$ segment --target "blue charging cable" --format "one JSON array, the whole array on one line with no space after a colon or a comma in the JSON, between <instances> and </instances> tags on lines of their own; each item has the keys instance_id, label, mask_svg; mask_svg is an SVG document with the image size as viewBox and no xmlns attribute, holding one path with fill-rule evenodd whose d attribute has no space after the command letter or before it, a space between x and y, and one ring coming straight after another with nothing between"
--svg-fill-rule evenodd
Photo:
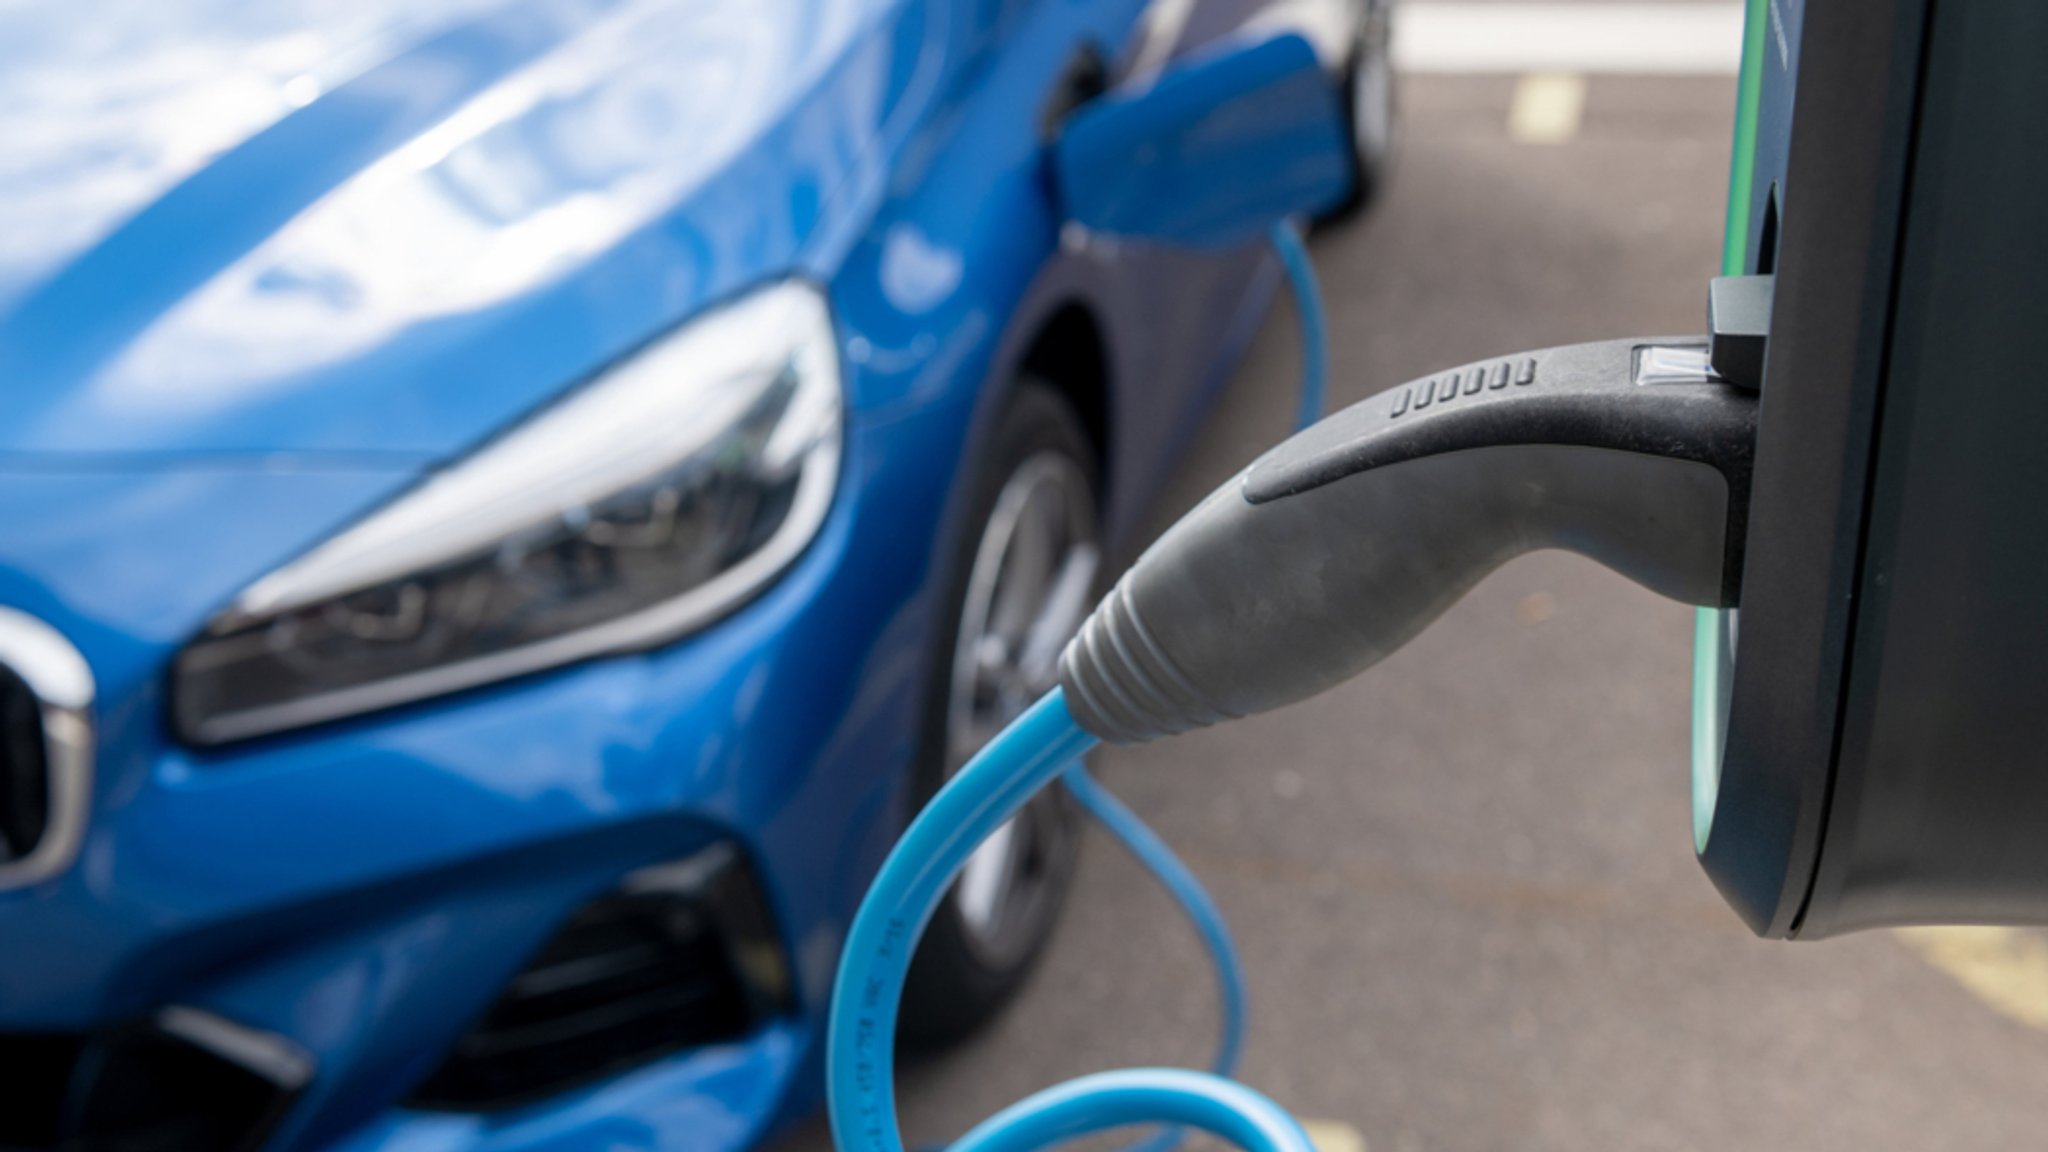
<instances>
[{"instance_id":1,"label":"blue charging cable","mask_svg":"<svg viewBox=\"0 0 2048 1152\"><path fill-rule=\"evenodd\" d=\"M1252 1152L1315 1152L1301 1126L1268 1098L1228 1078L1242 1048L1246 1001L1241 965L1219 909L1195 877L1158 836L1082 767L1079 757L1097 742L1074 722L1056 688L993 740L941 789L892 850L858 911L841 962L828 1019L827 1074L831 1124L839 1152L903 1152L894 1099L893 1040L903 983L916 945L950 882L971 853L1042 787L1057 777L1081 805L1159 880L1185 911L1210 953L1220 987L1222 1028L1213 1074L1166 1068L1133 1069L1081 1077L1032 1095L986 1120L949 1146L948 1152L1022 1152L1106 1129L1147 1122L1174 1125L1132 1146L1127 1152L1169 1152L1193 1126ZM1294 225L1282 222L1269 234L1296 301L1303 341L1303 374L1297 426L1313 424L1323 408L1327 368L1324 316L1312 262Z\"/></svg>"},{"instance_id":2,"label":"blue charging cable","mask_svg":"<svg viewBox=\"0 0 2048 1152\"><path fill-rule=\"evenodd\" d=\"M1315 269L1298 228L1292 222L1282 222L1273 226L1269 234L1269 242L1280 260L1290 286L1298 315L1302 346L1302 376L1295 430L1305 429L1319 420L1324 407L1327 388L1327 334L1325 313Z\"/></svg>"},{"instance_id":3,"label":"blue charging cable","mask_svg":"<svg viewBox=\"0 0 2048 1152\"><path fill-rule=\"evenodd\" d=\"M1140 862L1179 904L1208 951L1219 983L1221 1027L1218 1048L1210 1069L1216 1076L1228 1077L1234 1072L1242 1045L1247 1008L1243 972L1229 930L1218 907L1196 877L1158 835L1076 761L1061 777L1062 784L1081 806ZM1124 1152L1169 1152L1184 1139L1184 1130L1172 1126L1131 1145Z\"/></svg>"},{"instance_id":4,"label":"blue charging cable","mask_svg":"<svg viewBox=\"0 0 2048 1152\"><path fill-rule=\"evenodd\" d=\"M1056 688L997 736L943 787L912 823L882 866L850 928L831 1002L827 1034L827 1088L833 1135L839 1152L904 1152L895 1105L893 1062L895 1029L903 984L918 939L965 859L1042 787L1061 775L1097 741L1076 724ZM1041 1091L989 1118L949 1146L949 1152L1019 1152L1128 1124L1165 1123L1205 1130L1250 1152L1315 1152L1300 1124L1264 1095L1216 1074L1177 1069L1149 1068L1094 1074Z\"/></svg>"}]
</instances>

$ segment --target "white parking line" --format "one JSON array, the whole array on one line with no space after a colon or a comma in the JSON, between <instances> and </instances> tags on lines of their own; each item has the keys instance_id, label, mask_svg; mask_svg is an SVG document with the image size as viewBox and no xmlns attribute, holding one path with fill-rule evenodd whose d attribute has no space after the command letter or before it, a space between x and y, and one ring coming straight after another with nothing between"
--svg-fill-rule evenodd
<instances>
[{"instance_id":1,"label":"white parking line","mask_svg":"<svg viewBox=\"0 0 2048 1152\"><path fill-rule=\"evenodd\" d=\"M1410 72L1479 74L1543 72L1566 73L1731 75L1738 71L1743 27L1743 4L1729 0L1681 3L1462 3L1410 0L1395 7L1393 54L1397 68Z\"/></svg>"}]
</instances>

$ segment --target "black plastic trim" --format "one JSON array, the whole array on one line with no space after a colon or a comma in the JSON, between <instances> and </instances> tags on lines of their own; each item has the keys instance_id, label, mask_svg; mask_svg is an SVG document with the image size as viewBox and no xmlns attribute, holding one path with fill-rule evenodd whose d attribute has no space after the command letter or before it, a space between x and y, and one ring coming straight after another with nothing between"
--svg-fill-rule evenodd
<instances>
[{"instance_id":1,"label":"black plastic trim","mask_svg":"<svg viewBox=\"0 0 2048 1152\"><path fill-rule=\"evenodd\" d=\"M1700 862L1749 927L1761 934L1781 937L1793 933L1814 874L1835 759L1860 542L1868 498L1870 447L1893 301L1901 210L1914 118L1926 0L1808 0L1800 33L1797 109L1786 159L1771 333L1761 404L1736 662L1717 804ZM1766 80L1764 117L1790 116L1791 82Z\"/></svg>"}]
</instances>

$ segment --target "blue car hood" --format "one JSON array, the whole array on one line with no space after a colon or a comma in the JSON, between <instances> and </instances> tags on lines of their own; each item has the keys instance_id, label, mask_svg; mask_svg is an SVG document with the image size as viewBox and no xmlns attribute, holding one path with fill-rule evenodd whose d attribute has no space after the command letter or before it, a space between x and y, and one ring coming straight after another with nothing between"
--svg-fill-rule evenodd
<instances>
[{"instance_id":1,"label":"blue car hood","mask_svg":"<svg viewBox=\"0 0 2048 1152\"><path fill-rule=\"evenodd\" d=\"M858 204L877 149L898 141L931 89L928 64L953 58L924 0L210 0L111 0L86 12L49 2L0 9L0 463L67 452L170 459L200 455L324 453L422 463L455 454L716 297L793 268L821 227Z\"/></svg>"}]
</instances>

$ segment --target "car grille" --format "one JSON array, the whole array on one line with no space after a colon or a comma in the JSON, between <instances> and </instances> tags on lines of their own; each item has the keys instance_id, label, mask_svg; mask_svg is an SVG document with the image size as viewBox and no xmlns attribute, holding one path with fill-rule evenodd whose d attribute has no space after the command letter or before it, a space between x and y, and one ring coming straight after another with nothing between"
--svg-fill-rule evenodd
<instances>
[{"instance_id":1,"label":"car grille","mask_svg":"<svg viewBox=\"0 0 2048 1152\"><path fill-rule=\"evenodd\" d=\"M50 810L49 776L40 706L35 695L18 675L0 665L0 865L27 858L42 841L48 827Z\"/></svg>"},{"instance_id":2,"label":"car grille","mask_svg":"<svg viewBox=\"0 0 2048 1152\"><path fill-rule=\"evenodd\" d=\"M616 890L576 911L508 984L476 1024L458 1040L444 1063L416 1088L406 1104L419 1109L470 1112L507 1108L625 1070L686 1048L737 1039L790 1006L789 968L754 877L733 845L721 844L688 859L634 873Z\"/></svg>"},{"instance_id":3,"label":"car grille","mask_svg":"<svg viewBox=\"0 0 2048 1152\"><path fill-rule=\"evenodd\" d=\"M91 1035L47 1034L0 1034L0 1150L68 1152L254 1152L282 1118L310 1074L310 1063L285 1041L190 1009L172 1008L152 1020Z\"/></svg>"},{"instance_id":4,"label":"car grille","mask_svg":"<svg viewBox=\"0 0 2048 1152\"><path fill-rule=\"evenodd\" d=\"M90 812L94 739L92 713L94 686L91 669L80 653L52 626L17 610L0 605L0 890L41 883L61 874L72 863L81 846Z\"/></svg>"}]
</instances>

